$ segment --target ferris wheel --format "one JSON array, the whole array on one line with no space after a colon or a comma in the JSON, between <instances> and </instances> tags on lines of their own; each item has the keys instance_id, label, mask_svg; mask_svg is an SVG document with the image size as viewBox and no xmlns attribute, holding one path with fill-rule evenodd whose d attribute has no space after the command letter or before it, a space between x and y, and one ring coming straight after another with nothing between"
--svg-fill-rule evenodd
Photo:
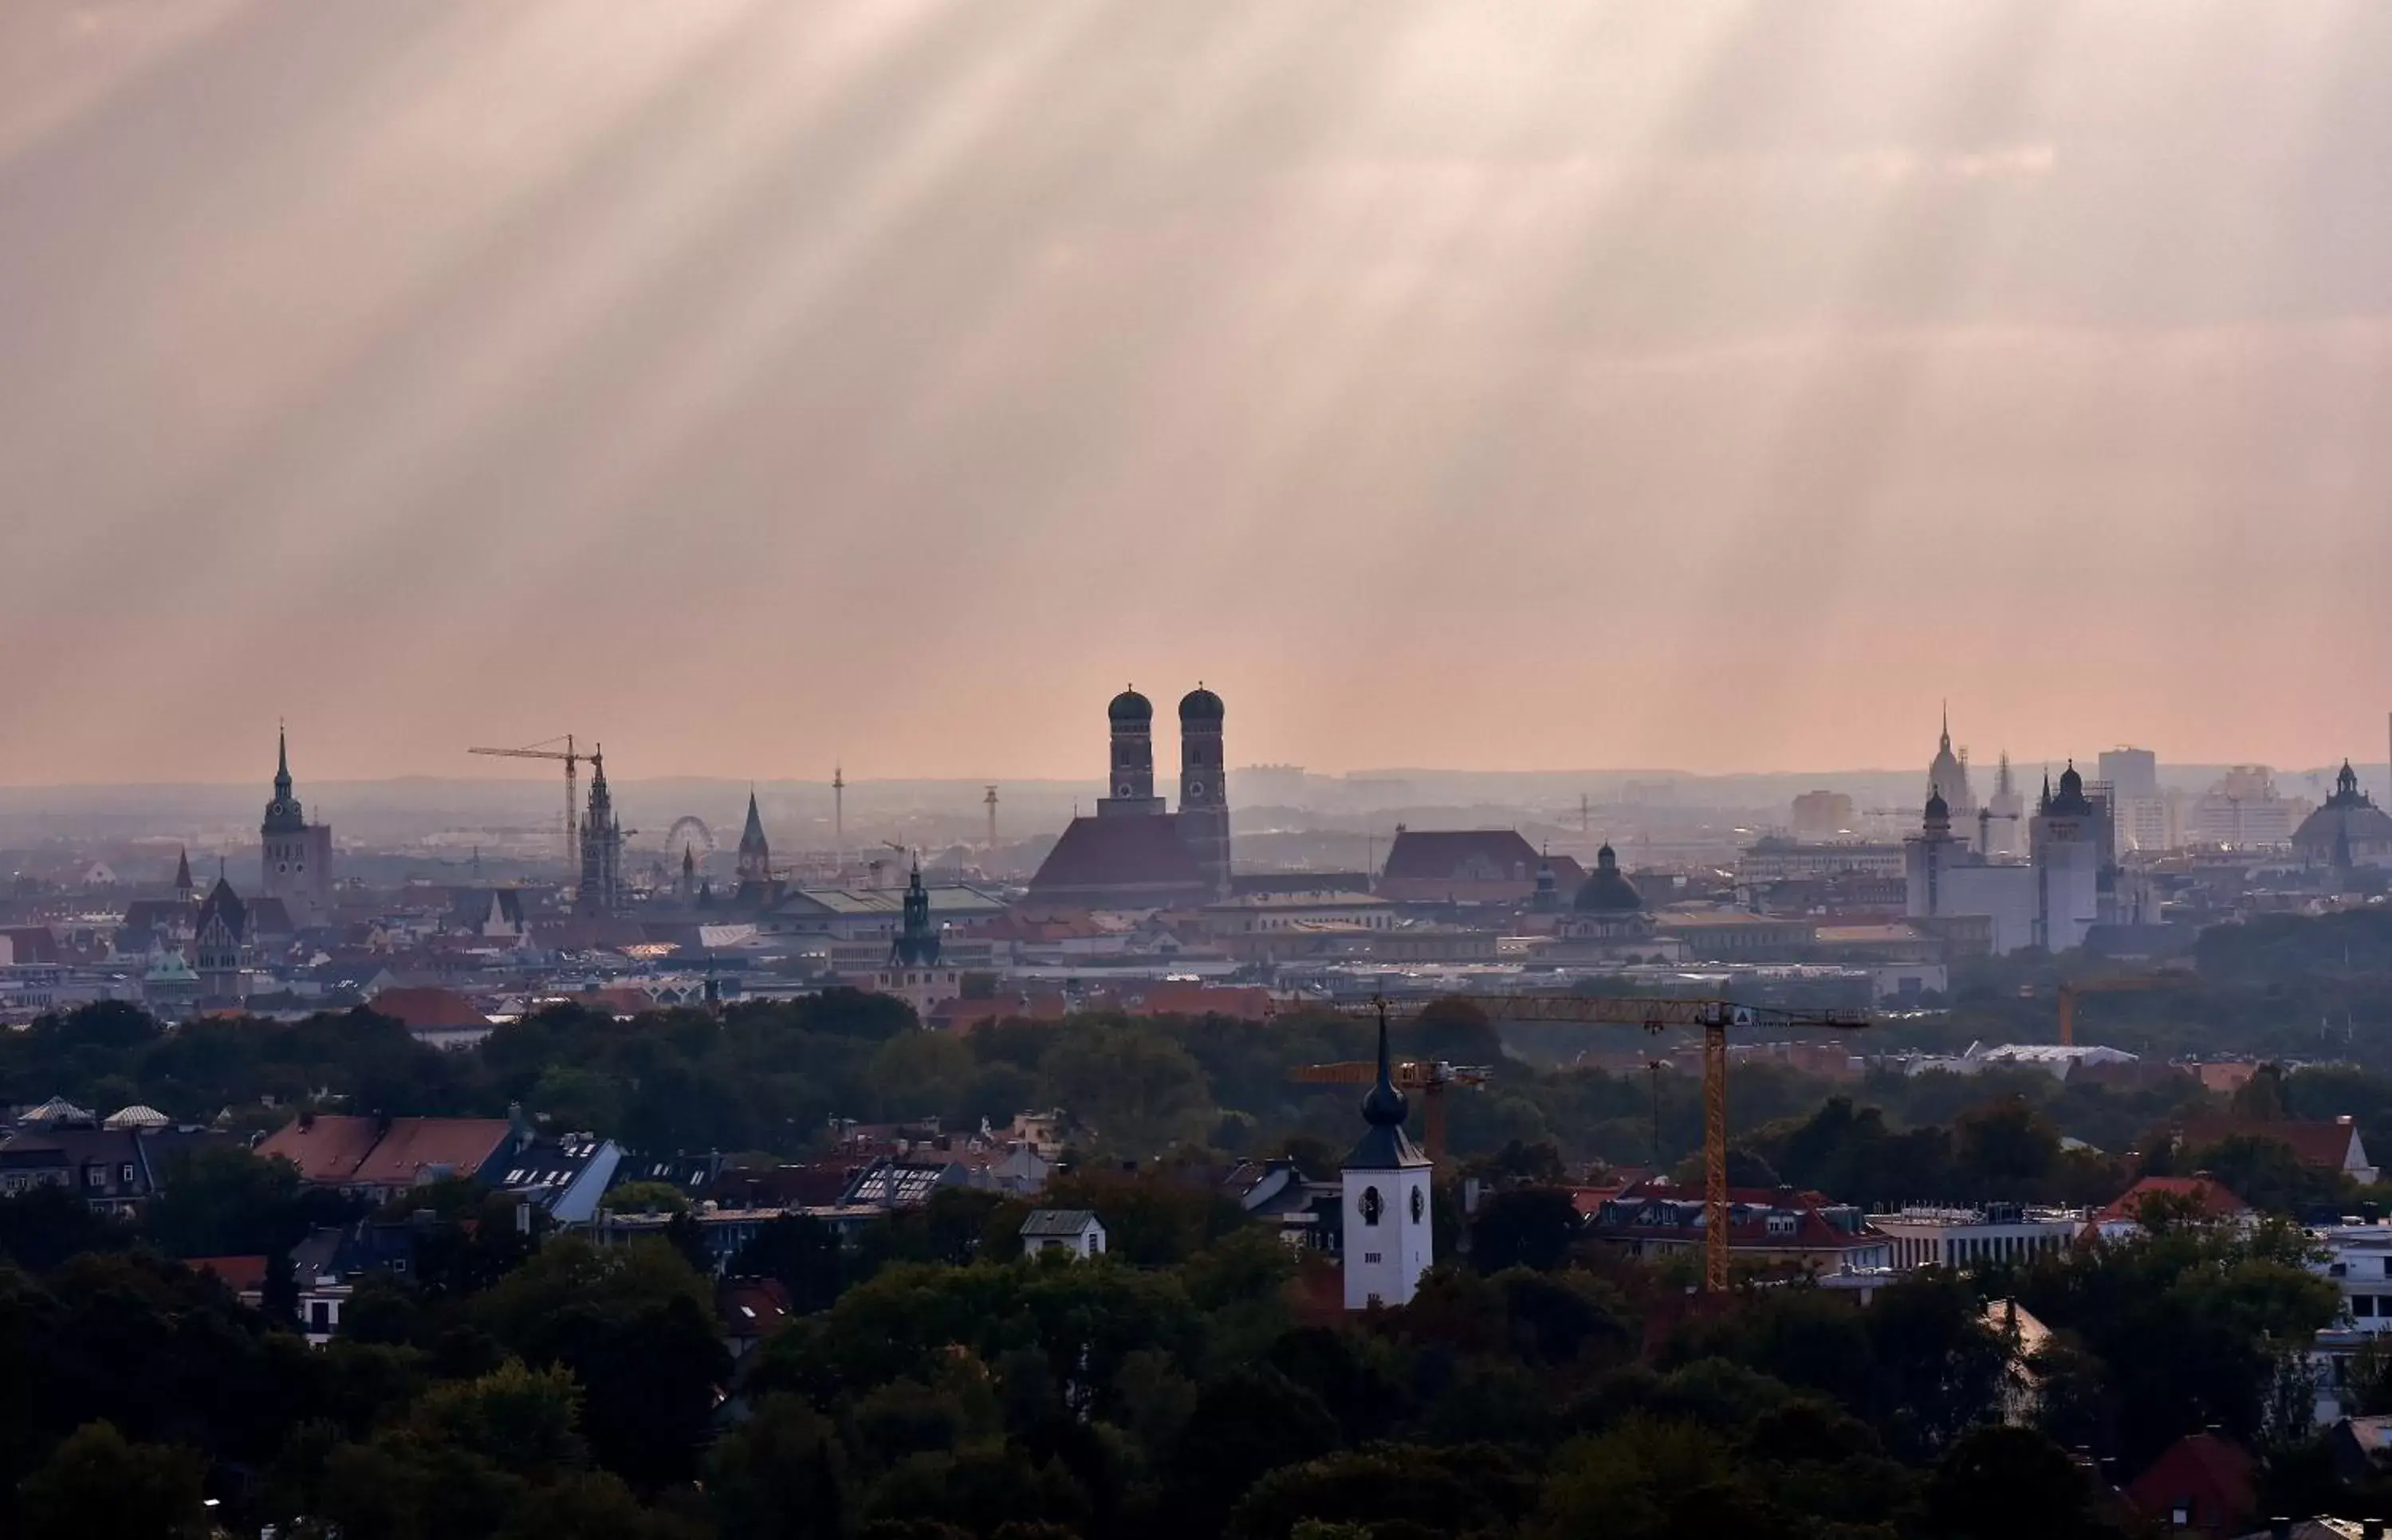
<instances>
[{"instance_id":1,"label":"ferris wheel","mask_svg":"<svg viewBox=\"0 0 2392 1540\"><path fill-rule=\"evenodd\" d=\"M692 849L701 863L717 849L717 842L708 826L697 817L686 815L676 820L666 834L664 850L676 860L684 849Z\"/></svg>"}]
</instances>

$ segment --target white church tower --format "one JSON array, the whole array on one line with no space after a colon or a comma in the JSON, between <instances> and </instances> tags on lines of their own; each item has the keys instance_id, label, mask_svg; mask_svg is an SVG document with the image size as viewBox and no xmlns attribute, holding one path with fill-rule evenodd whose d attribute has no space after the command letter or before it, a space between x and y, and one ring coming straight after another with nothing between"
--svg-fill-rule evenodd
<instances>
[{"instance_id":1,"label":"white church tower","mask_svg":"<svg viewBox=\"0 0 2392 1540\"><path fill-rule=\"evenodd\" d=\"M1430 1161L1403 1132L1409 1102L1392 1082L1386 1018L1383 1010L1379 1025L1377 1080L1362 1102L1362 1114L1369 1128L1346 1162L1342 1177L1344 1219L1343 1268L1346 1309L1354 1312L1408 1304L1433 1262Z\"/></svg>"}]
</instances>

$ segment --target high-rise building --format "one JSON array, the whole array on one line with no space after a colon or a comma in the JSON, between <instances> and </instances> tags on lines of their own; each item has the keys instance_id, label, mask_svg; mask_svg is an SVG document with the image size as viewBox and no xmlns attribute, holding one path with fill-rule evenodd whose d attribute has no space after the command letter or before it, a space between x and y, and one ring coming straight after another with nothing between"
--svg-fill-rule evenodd
<instances>
[{"instance_id":1,"label":"high-rise building","mask_svg":"<svg viewBox=\"0 0 2392 1540\"><path fill-rule=\"evenodd\" d=\"M2016 787L2011 765L2006 751L1999 757L1995 791L1979 816L1979 851L1992 859L2014 859L2023 854L2025 799Z\"/></svg>"},{"instance_id":2,"label":"high-rise building","mask_svg":"<svg viewBox=\"0 0 2392 1540\"><path fill-rule=\"evenodd\" d=\"M278 769L261 825L261 892L281 900L296 925L305 926L328 920L332 901L332 830L328 824L307 824L290 773L286 734L278 731Z\"/></svg>"},{"instance_id":3,"label":"high-rise building","mask_svg":"<svg viewBox=\"0 0 2392 1540\"><path fill-rule=\"evenodd\" d=\"M1386 1022L1381 1017L1377 1048L1377 1078L1360 1106L1367 1131L1345 1162L1340 1181L1343 1215L1342 1269L1346 1309L1354 1312L1409 1304L1433 1262L1430 1162L1404 1132L1409 1099L1393 1084Z\"/></svg>"},{"instance_id":4,"label":"high-rise building","mask_svg":"<svg viewBox=\"0 0 2392 1540\"><path fill-rule=\"evenodd\" d=\"M2110 786L2116 854L2166 850L2176 844L2170 825L2170 807L2160 783L2154 753L2127 745L2100 755L2099 779Z\"/></svg>"},{"instance_id":5,"label":"high-rise building","mask_svg":"<svg viewBox=\"0 0 2392 1540\"><path fill-rule=\"evenodd\" d=\"M1823 789L1799 794L1792 801L1792 831L1799 840L1826 840L1848 834L1854 826L1854 805L1850 795Z\"/></svg>"}]
</instances>

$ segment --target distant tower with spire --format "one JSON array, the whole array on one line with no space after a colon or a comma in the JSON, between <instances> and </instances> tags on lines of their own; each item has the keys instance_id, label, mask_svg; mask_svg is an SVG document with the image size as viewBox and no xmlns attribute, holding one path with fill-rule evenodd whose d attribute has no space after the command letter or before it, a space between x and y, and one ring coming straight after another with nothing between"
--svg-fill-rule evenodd
<instances>
[{"instance_id":1,"label":"distant tower with spire","mask_svg":"<svg viewBox=\"0 0 2392 1540\"><path fill-rule=\"evenodd\" d=\"M618 912L622 897L619 869L622 839L619 822L614 810L603 762L603 745L599 745L590 757L592 774L585 814L580 831L580 871L574 912L584 917L607 916Z\"/></svg>"},{"instance_id":2,"label":"distant tower with spire","mask_svg":"<svg viewBox=\"0 0 2392 1540\"><path fill-rule=\"evenodd\" d=\"M290 769L286 731L278 728L278 768L261 826L261 892L281 900L295 925L303 926L326 923L332 903L332 830L328 824L306 822Z\"/></svg>"},{"instance_id":3,"label":"distant tower with spire","mask_svg":"<svg viewBox=\"0 0 2392 1540\"><path fill-rule=\"evenodd\" d=\"M736 877L741 887L761 889L771 883L771 850L762 824L756 794L752 786L737 852Z\"/></svg>"},{"instance_id":4,"label":"distant tower with spire","mask_svg":"<svg viewBox=\"0 0 2392 1540\"><path fill-rule=\"evenodd\" d=\"M1974 822L1978 809L1978 802L1971 784L1965 748L1956 752L1950 731L1948 703L1944 709L1938 749L1929 768L1928 778L1930 789L1943 796L1953 818L1966 824Z\"/></svg>"},{"instance_id":5,"label":"distant tower with spire","mask_svg":"<svg viewBox=\"0 0 2392 1540\"><path fill-rule=\"evenodd\" d=\"M930 897L924 885L918 851L912 858L908 885L903 899L901 928L893 939L888 965L894 967L932 967L937 964L941 950L941 937L931 918Z\"/></svg>"},{"instance_id":6,"label":"distant tower with spire","mask_svg":"<svg viewBox=\"0 0 2392 1540\"><path fill-rule=\"evenodd\" d=\"M1409 1100L1393 1082L1386 1017L1383 1010L1379 1022L1376 1079L1360 1106L1366 1131L1346 1161L1341 1177L1343 1218L1342 1264L1345 1305L1351 1312L1409 1304L1433 1261L1431 1162L1405 1133Z\"/></svg>"}]
</instances>

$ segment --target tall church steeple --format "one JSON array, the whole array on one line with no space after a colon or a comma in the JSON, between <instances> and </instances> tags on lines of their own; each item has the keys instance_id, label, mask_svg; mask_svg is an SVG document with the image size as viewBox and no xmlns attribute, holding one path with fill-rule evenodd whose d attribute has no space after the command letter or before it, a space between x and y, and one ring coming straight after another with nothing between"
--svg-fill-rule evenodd
<instances>
[{"instance_id":1,"label":"tall church steeple","mask_svg":"<svg viewBox=\"0 0 2392 1540\"><path fill-rule=\"evenodd\" d=\"M1376 1079L1359 1106L1367 1130L1346 1160L1341 1178L1343 1222L1342 1264L1346 1309L1354 1311L1409 1303L1433 1260L1430 1161L1404 1132L1410 1102L1394 1081L1386 1014L1383 1003L1379 1018Z\"/></svg>"},{"instance_id":2,"label":"tall church steeple","mask_svg":"<svg viewBox=\"0 0 2392 1540\"><path fill-rule=\"evenodd\" d=\"M752 786L737 855L736 875L742 886L765 885L771 882L770 848L762 825L756 794Z\"/></svg>"}]
</instances>

